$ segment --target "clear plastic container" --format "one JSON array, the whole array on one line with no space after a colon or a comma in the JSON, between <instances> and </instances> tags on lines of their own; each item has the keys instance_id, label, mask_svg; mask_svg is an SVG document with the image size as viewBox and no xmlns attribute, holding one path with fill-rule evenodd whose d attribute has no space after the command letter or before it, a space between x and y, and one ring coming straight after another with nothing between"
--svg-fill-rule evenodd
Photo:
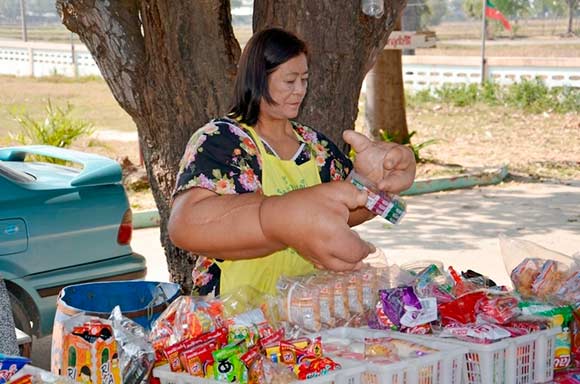
<instances>
[{"instance_id":1,"label":"clear plastic container","mask_svg":"<svg viewBox=\"0 0 580 384\"><path fill-rule=\"evenodd\" d=\"M361 0L361 4L362 12L367 15L372 17L379 18L383 16L384 12L384 0Z\"/></svg>"}]
</instances>

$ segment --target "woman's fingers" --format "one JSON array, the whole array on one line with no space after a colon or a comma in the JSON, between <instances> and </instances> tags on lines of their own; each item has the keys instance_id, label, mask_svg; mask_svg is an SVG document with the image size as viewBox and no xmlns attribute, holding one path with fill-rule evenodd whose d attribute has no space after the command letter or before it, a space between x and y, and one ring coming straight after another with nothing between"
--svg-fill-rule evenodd
<instances>
[{"instance_id":1,"label":"woman's fingers","mask_svg":"<svg viewBox=\"0 0 580 384\"><path fill-rule=\"evenodd\" d=\"M345 142L349 144L356 153L362 152L368 148L372 143L367 137L353 130L344 130L343 133L343 138Z\"/></svg>"}]
</instances>

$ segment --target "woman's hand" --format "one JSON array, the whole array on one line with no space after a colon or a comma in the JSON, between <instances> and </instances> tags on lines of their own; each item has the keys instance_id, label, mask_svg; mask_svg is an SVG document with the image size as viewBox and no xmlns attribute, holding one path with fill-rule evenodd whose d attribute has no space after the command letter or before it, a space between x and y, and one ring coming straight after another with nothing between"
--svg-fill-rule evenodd
<instances>
[{"instance_id":1,"label":"woman's hand","mask_svg":"<svg viewBox=\"0 0 580 384\"><path fill-rule=\"evenodd\" d=\"M262 203L260 210L260 221L264 235L271 240L283 243L293 248L301 255L312 262L315 266L336 271L347 271L356 269L360 267L363 259L370 253L374 251L373 247L359 237L357 233L351 230L348 225L349 211L366 205L367 193L360 191L350 183L342 181L336 181L290 192L281 196L268 197Z\"/></svg>"},{"instance_id":2,"label":"woman's hand","mask_svg":"<svg viewBox=\"0 0 580 384\"><path fill-rule=\"evenodd\" d=\"M356 153L356 157L354 167L356 172L373 182L378 189L386 192L396 194L411 187L415 178L416 164L412 151L404 146L395 143L379 142L375 142L370 140L365 136L352 130L343 131L343 139L349 144Z\"/></svg>"}]
</instances>

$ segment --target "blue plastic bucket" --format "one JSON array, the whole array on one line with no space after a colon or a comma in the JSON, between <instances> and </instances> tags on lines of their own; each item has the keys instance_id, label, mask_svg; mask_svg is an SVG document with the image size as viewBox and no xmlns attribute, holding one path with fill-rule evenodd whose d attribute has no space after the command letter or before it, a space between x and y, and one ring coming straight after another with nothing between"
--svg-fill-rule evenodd
<instances>
[{"instance_id":1,"label":"blue plastic bucket","mask_svg":"<svg viewBox=\"0 0 580 384\"><path fill-rule=\"evenodd\" d=\"M54 373L61 374L62 344L62 339L64 335L64 322L70 318L81 313L90 316L95 316L106 319L110 316L112 310L118 305L123 315L133 320L149 330L152 324L160 315L181 293L180 284L148 281L111 281L80 284L68 286L61 290L58 298L52 337L52 345L51 368Z\"/></svg>"},{"instance_id":2,"label":"blue plastic bucket","mask_svg":"<svg viewBox=\"0 0 580 384\"><path fill-rule=\"evenodd\" d=\"M111 282L103 282L89 283L67 286L61 292L58 300L57 311L61 311L70 316L82 312L87 315L108 318L115 306L119 305L124 316L128 317L149 330L152 323L167 307L173 301L181 294L180 284L145 281L113 281Z\"/></svg>"}]
</instances>

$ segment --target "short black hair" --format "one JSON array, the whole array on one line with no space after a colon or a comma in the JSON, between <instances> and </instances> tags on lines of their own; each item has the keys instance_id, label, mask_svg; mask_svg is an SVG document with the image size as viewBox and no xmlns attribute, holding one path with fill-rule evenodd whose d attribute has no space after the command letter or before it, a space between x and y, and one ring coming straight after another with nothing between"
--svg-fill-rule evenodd
<instances>
[{"instance_id":1,"label":"short black hair","mask_svg":"<svg viewBox=\"0 0 580 384\"><path fill-rule=\"evenodd\" d=\"M227 115L251 126L256 124L260 110L260 101L262 97L270 104L275 103L269 94L267 76L275 71L278 66L301 54L309 55L306 43L294 34L280 28L268 28L254 34L246 45L240 59L235 83L232 107Z\"/></svg>"}]
</instances>

